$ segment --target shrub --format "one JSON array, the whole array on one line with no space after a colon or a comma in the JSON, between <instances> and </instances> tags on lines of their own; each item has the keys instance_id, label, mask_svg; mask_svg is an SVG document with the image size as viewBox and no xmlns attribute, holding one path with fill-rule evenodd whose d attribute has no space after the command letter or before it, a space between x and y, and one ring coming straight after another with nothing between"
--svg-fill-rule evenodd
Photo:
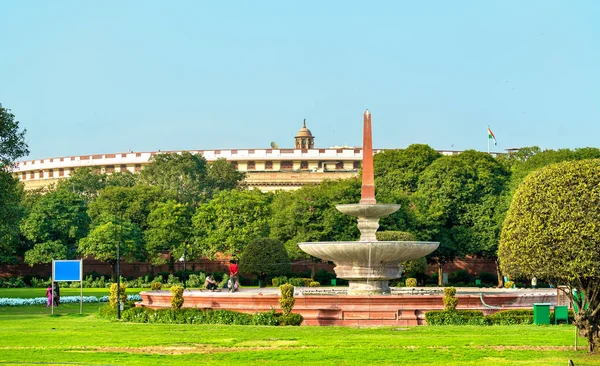
<instances>
[{"instance_id":1,"label":"shrub","mask_svg":"<svg viewBox=\"0 0 600 366\"><path fill-rule=\"evenodd\" d=\"M453 287L445 287L444 290L443 300L444 306L444 311L455 311L458 304L458 299L455 297L456 293L456 289Z\"/></svg>"},{"instance_id":2,"label":"shrub","mask_svg":"<svg viewBox=\"0 0 600 366\"><path fill-rule=\"evenodd\" d=\"M272 285L277 287L286 283L288 283L288 278L285 276L280 276L272 278Z\"/></svg>"},{"instance_id":3,"label":"shrub","mask_svg":"<svg viewBox=\"0 0 600 366\"><path fill-rule=\"evenodd\" d=\"M405 286L408 287L416 287L417 285L417 279L415 278L407 278L405 282Z\"/></svg>"},{"instance_id":4,"label":"shrub","mask_svg":"<svg viewBox=\"0 0 600 366\"><path fill-rule=\"evenodd\" d=\"M425 313L425 317L427 324L432 326L449 325L488 325L489 323L488 319L484 316L483 312L478 310L462 310L458 311L454 310L449 311L445 310L443 311L430 311Z\"/></svg>"},{"instance_id":5,"label":"shrub","mask_svg":"<svg viewBox=\"0 0 600 366\"><path fill-rule=\"evenodd\" d=\"M170 290L172 294L171 303L171 308L174 310L180 310L184 302L183 295L183 291L184 291L183 287L178 285L173 285Z\"/></svg>"},{"instance_id":6,"label":"shrub","mask_svg":"<svg viewBox=\"0 0 600 366\"><path fill-rule=\"evenodd\" d=\"M201 274L190 274L187 280L187 286L190 288L198 288L203 287L206 277L207 276L203 273L199 273Z\"/></svg>"},{"instance_id":7,"label":"shrub","mask_svg":"<svg viewBox=\"0 0 600 366\"><path fill-rule=\"evenodd\" d=\"M314 280L322 284L327 284L328 286L331 282L331 280L336 278L336 277L335 273L329 272L325 269L321 269L315 273Z\"/></svg>"},{"instance_id":8,"label":"shrub","mask_svg":"<svg viewBox=\"0 0 600 366\"><path fill-rule=\"evenodd\" d=\"M533 324L533 310L527 309L517 309L513 310L508 310L502 311L489 315L488 317L490 324L497 325L504 325L527 324Z\"/></svg>"},{"instance_id":9,"label":"shrub","mask_svg":"<svg viewBox=\"0 0 600 366\"><path fill-rule=\"evenodd\" d=\"M151 284L151 290L155 291L157 290L161 290L162 286L162 283L160 282L154 282L152 283Z\"/></svg>"},{"instance_id":10,"label":"shrub","mask_svg":"<svg viewBox=\"0 0 600 366\"><path fill-rule=\"evenodd\" d=\"M275 326L280 325L280 316L276 313L273 308L270 312L264 312L253 314L251 324L254 325L266 325Z\"/></svg>"},{"instance_id":11,"label":"shrub","mask_svg":"<svg viewBox=\"0 0 600 366\"><path fill-rule=\"evenodd\" d=\"M504 283L504 287L510 289L508 288L513 288L515 284L513 281L507 281Z\"/></svg>"},{"instance_id":12,"label":"shrub","mask_svg":"<svg viewBox=\"0 0 600 366\"><path fill-rule=\"evenodd\" d=\"M449 278L449 282L456 285L466 285L472 282L472 278L470 274L469 274L467 270L462 269L454 272L450 274Z\"/></svg>"},{"instance_id":13,"label":"shrub","mask_svg":"<svg viewBox=\"0 0 600 366\"><path fill-rule=\"evenodd\" d=\"M109 299L109 303L112 309L116 309L117 305L117 285L118 284L114 283L110 285ZM123 302L127 301L126 289L126 285L122 282L120 285L120 301Z\"/></svg>"},{"instance_id":14,"label":"shrub","mask_svg":"<svg viewBox=\"0 0 600 366\"><path fill-rule=\"evenodd\" d=\"M290 314L293 308L295 301L293 294L294 290L294 286L290 284L284 284L279 287L281 295L279 301L284 317Z\"/></svg>"},{"instance_id":15,"label":"shrub","mask_svg":"<svg viewBox=\"0 0 600 366\"><path fill-rule=\"evenodd\" d=\"M303 318L301 314L290 313L286 315L282 315L279 319L279 324L283 326L299 326L303 322Z\"/></svg>"},{"instance_id":16,"label":"shrub","mask_svg":"<svg viewBox=\"0 0 600 366\"><path fill-rule=\"evenodd\" d=\"M309 283L309 287L319 287L320 285L320 283L316 281L312 281Z\"/></svg>"},{"instance_id":17,"label":"shrub","mask_svg":"<svg viewBox=\"0 0 600 366\"><path fill-rule=\"evenodd\" d=\"M492 273L486 272L480 272L477 277L480 279L482 284L489 285L496 285L498 280L496 275Z\"/></svg>"},{"instance_id":18,"label":"shrub","mask_svg":"<svg viewBox=\"0 0 600 366\"><path fill-rule=\"evenodd\" d=\"M163 282L163 278L162 275L159 275L155 277L152 281L152 283L161 283Z\"/></svg>"},{"instance_id":19,"label":"shrub","mask_svg":"<svg viewBox=\"0 0 600 366\"><path fill-rule=\"evenodd\" d=\"M279 239L265 238L259 238L250 242L245 249L241 256L239 266L240 272L253 274L257 276L261 284L266 284L266 275L283 275L289 273L291 269L291 263L285 245Z\"/></svg>"}]
</instances>

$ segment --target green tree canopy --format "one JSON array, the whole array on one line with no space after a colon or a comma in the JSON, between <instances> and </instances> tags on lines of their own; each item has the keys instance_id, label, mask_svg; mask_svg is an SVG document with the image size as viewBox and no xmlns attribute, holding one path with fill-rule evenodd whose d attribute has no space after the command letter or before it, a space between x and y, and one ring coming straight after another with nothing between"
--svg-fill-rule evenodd
<instances>
[{"instance_id":1,"label":"green tree canopy","mask_svg":"<svg viewBox=\"0 0 600 366\"><path fill-rule=\"evenodd\" d=\"M338 204L357 203L360 199L360 181L355 178L343 180L331 181L325 181L315 186L305 186L295 191L278 193L275 197L272 206L270 223L271 231L271 236L284 242L291 259L310 258L307 254L301 251L298 246L298 242L329 241L341 241L356 240L360 237L355 218L341 213L334 207Z\"/></svg>"},{"instance_id":2,"label":"green tree canopy","mask_svg":"<svg viewBox=\"0 0 600 366\"><path fill-rule=\"evenodd\" d=\"M173 269L173 258L179 258L183 255L184 247L191 248L190 243L192 233L191 220L192 213L188 206L171 200L170 201L158 204L148 217L148 228L145 232L146 245L151 261L155 264L165 263L164 259L160 254L168 250L171 259L170 264ZM185 254L190 258L199 257L193 251L187 250Z\"/></svg>"},{"instance_id":3,"label":"green tree canopy","mask_svg":"<svg viewBox=\"0 0 600 366\"><path fill-rule=\"evenodd\" d=\"M11 113L9 109L3 108L1 103L0 105L0 169L5 170L10 170L14 161L19 158L29 154L28 146L25 142L25 136L26 130L19 131L19 122L15 120L15 116Z\"/></svg>"},{"instance_id":4,"label":"green tree canopy","mask_svg":"<svg viewBox=\"0 0 600 366\"><path fill-rule=\"evenodd\" d=\"M57 190L46 194L35 202L29 214L21 223L21 230L24 236L35 244L29 256L26 255L26 262L31 265L40 262L44 262L49 258L42 256L34 256L33 253L47 253L50 248L57 249L59 244L64 246L64 249L56 250L54 259L65 259L64 256L73 257L75 253L77 241L87 235L89 228L90 220L86 211L85 203L81 197L75 193L61 190ZM34 247L45 243L53 243L45 246L43 250L39 250Z\"/></svg>"},{"instance_id":5,"label":"green tree canopy","mask_svg":"<svg viewBox=\"0 0 600 366\"><path fill-rule=\"evenodd\" d=\"M141 231L138 226L129 222L117 222L108 222L95 226L86 237L79 240L78 247L78 253L84 257L90 257L111 264L111 277L115 279L115 266L117 262L117 246L119 246L120 259L128 262L143 261L146 257L144 243Z\"/></svg>"},{"instance_id":6,"label":"green tree canopy","mask_svg":"<svg viewBox=\"0 0 600 366\"><path fill-rule=\"evenodd\" d=\"M152 186L158 187L164 191L171 192L178 202L191 205L193 207L206 200L208 186L207 169L207 163L203 156L186 152L180 153L164 153L155 155L149 159L149 164L144 167L140 174L140 181L145 184Z\"/></svg>"},{"instance_id":7,"label":"green tree canopy","mask_svg":"<svg viewBox=\"0 0 600 366\"><path fill-rule=\"evenodd\" d=\"M19 222L26 212L20 201L24 198L23 185L7 171L0 170L0 263L12 263L16 261L16 256L20 247L20 238Z\"/></svg>"},{"instance_id":8,"label":"green tree canopy","mask_svg":"<svg viewBox=\"0 0 600 366\"><path fill-rule=\"evenodd\" d=\"M208 165L207 180L207 185L210 192L210 198L220 191L236 189L243 187L243 181L245 177L245 173L239 172L235 166L223 158L219 158Z\"/></svg>"},{"instance_id":9,"label":"green tree canopy","mask_svg":"<svg viewBox=\"0 0 600 366\"><path fill-rule=\"evenodd\" d=\"M595 159L549 165L530 174L516 190L503 226L498 253L502 270L512 276L522 275L550 281L568 287L567 295L582 309L576 316L577 325L588 338L590 351L596 351L600 343L600 241L600 159ZM572 292L575 289L585 292L585 297L574 298Z\"/></svg>"},{"instance_id":10,"label":"green tree canopy","mask_svg":"<svg viewBox=\"0 0 600 366\"><path fill-rule=\"evenodd\" d=\"M284 245L280 240L269 238L259 238L250 242L244 250L240 259L240 272L256 275L264 287L266 278L269 275L275 276L288 274L291 269L291 263Z\"/></svg>"},{"instance_id":11,"label":"green tree canopy","mask_svg":"<svg viewBox=\"0 0 600 366\"><path fill-rule=\"evenodd\" d=\"M198 207L192 219L195 239L196 250L212 259L219 253L239 256L250 241L257 238L266 237L269 233L268 219L269 215L269 207L271 200L271 194L261 192L257 189L249 191L221 191L209 202Z\"/></svg>"}]
</instances>

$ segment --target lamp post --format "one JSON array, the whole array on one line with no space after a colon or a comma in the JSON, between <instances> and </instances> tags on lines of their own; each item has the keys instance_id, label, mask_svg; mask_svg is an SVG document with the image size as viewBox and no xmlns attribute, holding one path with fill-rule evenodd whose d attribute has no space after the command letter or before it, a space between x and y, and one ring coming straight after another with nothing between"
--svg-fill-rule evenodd
<instances>
[{"instance_id":1,"label":"lamp post","mask_svg":"<svg viewBox=\"0 0 600 366\"><path fill-rule=\"evenodd\" d=\"M122 239L122 213L121 211L119 226L120 224L120 235L119 239L117 243L117 319L121 319L121 308L120 287L120 246Z\"/></svg>"},{"instance_id":2,"label":"lamp post","mask_svg":"<svg viewBox=\"0 0 600 366\"><path fill-rule=\"evenodd\" d=\"M183 262L183 288L186 289L186 251L186 247L184 244L183 250L184 248L183 255L179 260L181 262Z\"/></svg>"}]
</instances>

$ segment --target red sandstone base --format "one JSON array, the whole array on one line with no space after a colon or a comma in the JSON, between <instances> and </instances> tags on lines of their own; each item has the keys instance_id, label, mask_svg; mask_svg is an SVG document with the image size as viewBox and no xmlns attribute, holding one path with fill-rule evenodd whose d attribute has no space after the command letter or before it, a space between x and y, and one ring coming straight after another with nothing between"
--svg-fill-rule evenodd
<instances>
[{"instance_id":1,"label":"red sandstone base","mask_svg":"<svg viewBox=\"0 0 600 366\"><path fill-rule=\"evenodd\" d=\"M325 295L297 295L293 312L301 314L304 318L303 325L371 326L412 326L425 324L425 312L432 310L443 310L442 295L395 295L373 296ZM280 310L276 289L251 289L234 293L193 290L184 292L184 308L222 309L248 313L264 312L271 309ZM480 294L469 294L457 295L459 302L458 309L482 310L486 315L505 309L532 308L533 303L550 303L555 305L562 300L557 299L556 290L547 291L521 292L517 291L501 293L485 294L483 304ZM154 308L170 308L171 292L164 291L148 291L140 293L143 300L136 305ZM502 307L498 309L490 307Z\"/></svg>"}]
</instances>

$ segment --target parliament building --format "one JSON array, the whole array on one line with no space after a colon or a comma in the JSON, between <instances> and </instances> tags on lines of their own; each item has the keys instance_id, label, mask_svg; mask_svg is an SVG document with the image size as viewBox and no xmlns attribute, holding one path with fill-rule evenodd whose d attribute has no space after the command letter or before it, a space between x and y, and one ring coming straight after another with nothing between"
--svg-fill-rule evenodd
<instances>
[{"instance_id":1,"label":"parliament building","mask_svg":"<svg viewBox=\"0 0 600 366\"><path fill-rule=\"evenodd\" d=\"M297 189L304 185L317 184L326 179L334 180L353 177L358 174L362 157L362 147L344 147L315 148L315 139L305 122L294 138L295 148L280 148L273 142L270 148L212 150L186 150L191 153L202 155L209 163L223 157L231 163L241 172L246 174L245 182L248 187L254 187L264 191ZM178 152L182 151L156 151L154 152L129 152L86 155L29 160L17 162L13 168L13 174L25 184L25 189L43 188L62 179L70 177L78 167L97 167L102 173L124 172L139 173L144 165L148 164L151 157L157 154ZM447 151L438 151L445 155L453 155L461 151ZM373 149L374 155L383 149Z\"/></svg>"}]
</instances>

